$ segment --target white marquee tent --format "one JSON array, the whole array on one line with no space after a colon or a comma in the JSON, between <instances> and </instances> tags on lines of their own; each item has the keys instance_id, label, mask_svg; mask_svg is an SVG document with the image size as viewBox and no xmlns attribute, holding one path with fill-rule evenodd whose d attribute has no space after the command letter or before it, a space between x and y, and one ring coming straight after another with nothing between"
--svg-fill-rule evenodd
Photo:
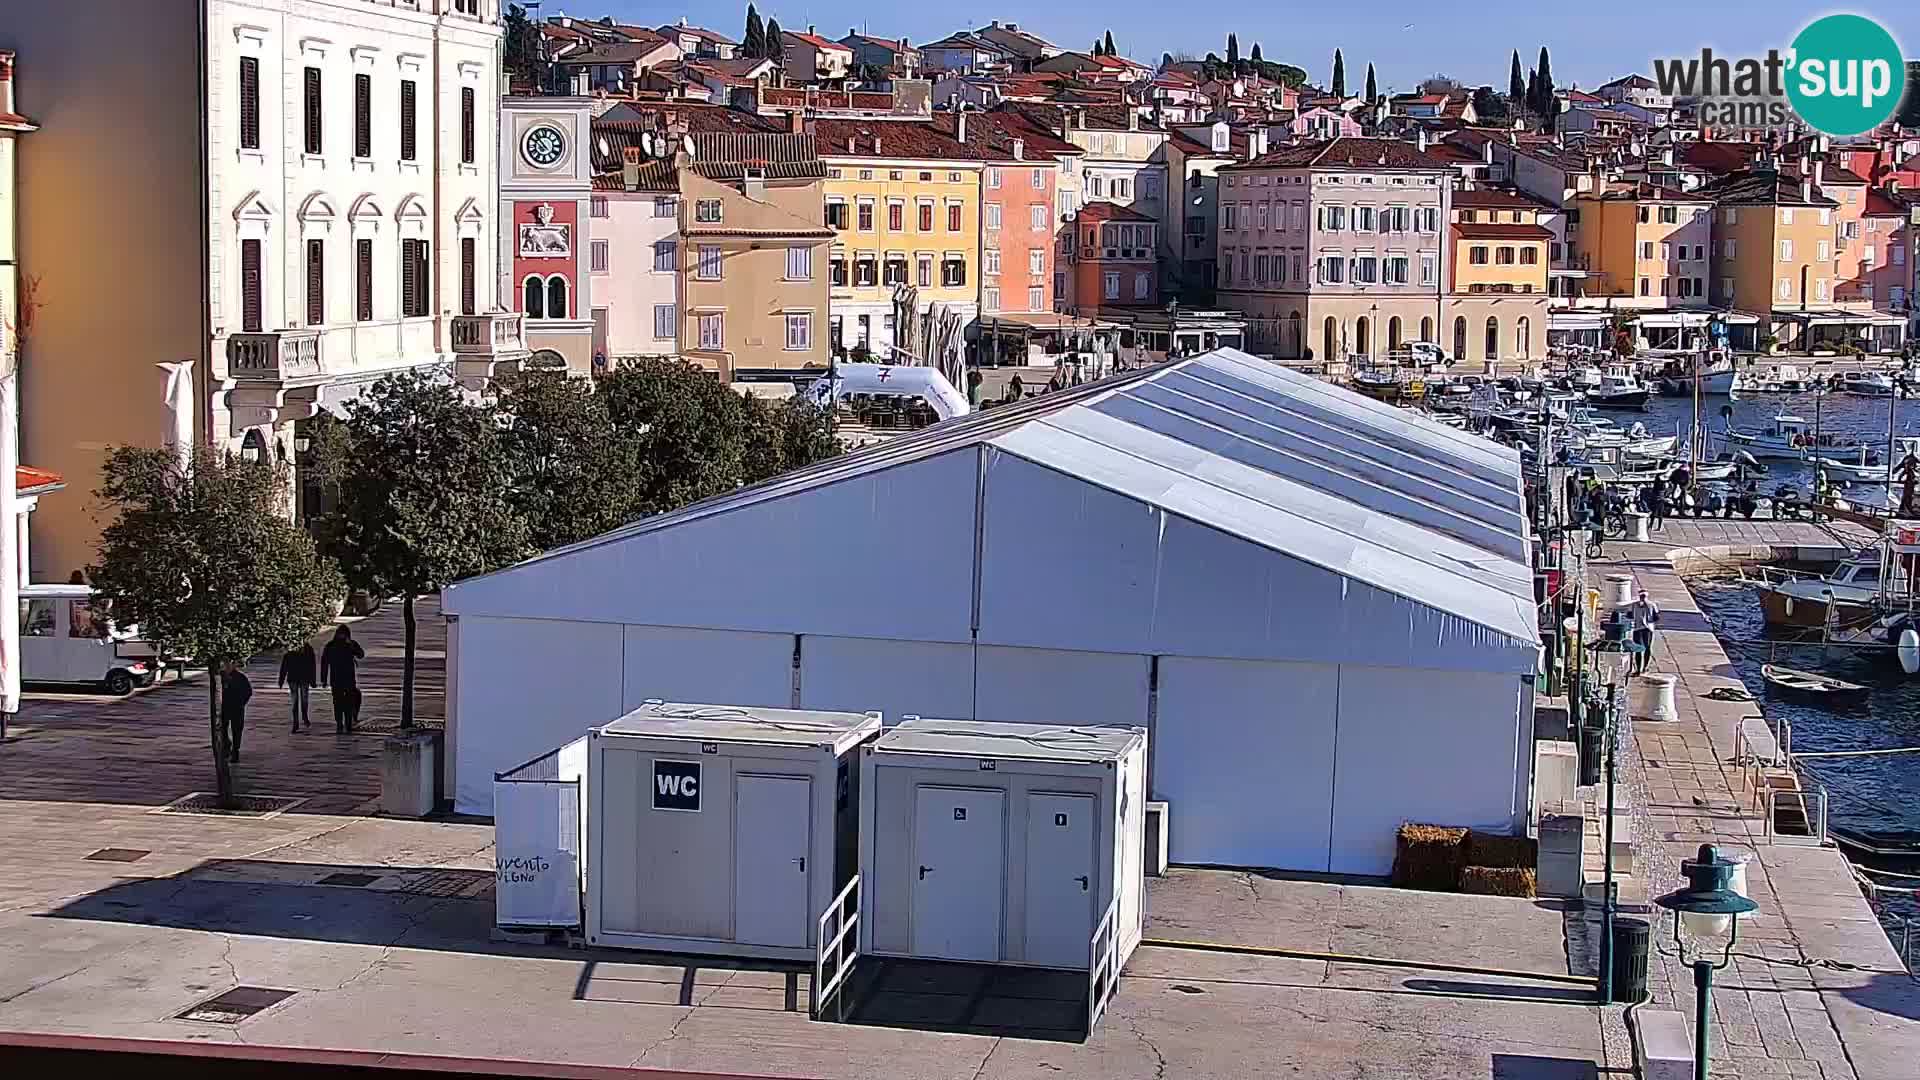
<instances>
[{"instance_id":1,"label":"white marquee tent","mask_svg":"<svg viewBox=\"0 0 1920 1080\"><path fill-rule=\"evenodd\" d=\"M905 714L1051 724L1143 724L1150 728L1150 789L1169 805L1172 857L1181 862L1383 874L1403 820L1511 829L1524 822L1530 761L1531 675L1538 655L1518 456L1486 441L1226 349L982 413L664 515L448 588L450 781L459 811L489 813L493 777L653 698Z\"/></svg>"}]
</instances>

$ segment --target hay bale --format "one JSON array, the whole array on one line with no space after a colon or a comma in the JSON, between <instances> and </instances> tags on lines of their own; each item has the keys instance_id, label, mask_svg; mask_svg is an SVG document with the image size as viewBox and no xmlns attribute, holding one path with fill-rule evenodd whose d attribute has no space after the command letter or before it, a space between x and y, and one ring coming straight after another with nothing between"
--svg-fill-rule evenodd
<instances>
[{"instance_id":1,"label":"hay bale","mask_svg":"<svg viewBox=\"0 0 1920 1080\"><path fill-rule=\"evenodd\" d=\"M1537 866L1537 843L1533 838L1525 836L1510 836L1474 831L1467 837L1465 863L1469 867L1504 868L1508 869L1533 868Z\"/></svg>"},{"instance_id":2,"label":"hay bale","mask_svg":"<svg viewBox=\"0 0 1920 1080\"><path fill-rule=\"evenodd\" d=\"M1461 872L1460 879L1461 891L1468 894L1498 896L1518 898L1532 898L1536 896L1536 876L1533 868L1502 868L1475 866L1467 866Z\"/></svg>"},{"instance_id":3,"label":"hay bale","mask_svg":"<svg viewBox=\"0 0 1920 1080\"><path fill-rule=\"evenodd\" d=\"M1399 829L1396 840L1396 853L1392 871L1392 883L1400 887L1432 891L1455 891L1458 887L1460 870L1464 864L1468 829L1406 822Z\"/></svg>"}]
</instances>

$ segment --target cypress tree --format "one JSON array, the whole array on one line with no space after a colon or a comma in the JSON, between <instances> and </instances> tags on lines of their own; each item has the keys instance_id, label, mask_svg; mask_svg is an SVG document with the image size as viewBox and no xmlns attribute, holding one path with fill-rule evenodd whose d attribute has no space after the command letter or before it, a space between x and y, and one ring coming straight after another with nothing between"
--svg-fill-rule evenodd
<instances>
[{"instance_id":1,"label":"cypress tree","mask_svg":"<svg viewBox=\"0 0 1920 1080\"><path fill-rule=\"evenodd\" d=\"M1539 94L1539 72L1535 69L1529 71L1525 95L1525 107L1530 113L1537 112L1537 105Z\"/></svg>"},{"instance_id":2,"label":"cypress tree","mask_svg":"<svg viewBox=\"0 0 1920 1080\"><path fill-rule=\"evenodd\" d=\"M1109 56L1116 56L1117 52L1111 31L1110 29L1105 32L1103 43L1104 55Z\"/></svg>"},{"instance_id":3,"label":"cypress tree","mask_svg":"<svg viewBox=\"0 0 1920 1080\"><path fill-rule=\"evenodd\" d=\"M1510 85L1508 93L1511 108L1517 109L1521 107L1527 98L1526 82L1517 49L1512 52L1510 75Z\"/></svg>"},{"instance_id":4,"label":"cypress tree","mask_svg":"<svg viewBox=\"0 0 1920 1080\"><path fill-rule=\"evenodd\" d=\"M1541 116L1550 116L1556 111L1555 88L1551 72L1550 59L1547 48L1542 46L1539 53L1538 71L1539 77L1538 99L1536 110Z\"/></svg>"},{"instance_id":5,"label":"cypress tree","mask_svg":"<svg viewBox=\"0 0 1920 1080\"><path fill-rule=\"evenodd\" d=\"M1367 103L1371 104L1378 100L1377 86L1373 64L1370 62L1367 68L1365 86L1365 99Z\"/></svg>"},{"instance_id":6,"label":"cypress tree","mask_svg":"<svg viewBox=\"0 0 1920 1080\"><path fill-rule=\"evenodd\" d=\"M1239 48L1236 34L1230 32L1227 39L1226 48L1227 63L1237 65L1240 60Z\"/></svg>"},{"instance_id":7,"label":"cypress tree","mask_svg":"<svg viewBox=\"0 0 1920 1080\"><path fill-rule=\"evenodd\" d=\"M773 61L777 64L784 62L784 43L782 37L782 32L776 18L770 16L766 22L764 34L765 44L762 58Z\"/></svg>"},{"instance_id":8,"label":"cypress tree","mask_svg":"<svg viewBox=\"0 0 1920 1080\"><path fill-rule=\"evenodd\" d=\"M765 50L765 39L762 21L754 5L750 3L747 11L744 38L742 45L742 54L749 58L760 58Z\"/></svg>"},{"instance_id":9,"label":"cypress tree","mask_svg":"<svg viewBox=\"0 0 1920 1080\"><path fill-rule=\"evenodd\" d=\"M1256 65L1263 62L1261 47L1259 43L1255 42L1252 47L1250 57L1251 61Z\"/></svg>"},{"instance_id":10,"label":"cypress tree","mask_svg":"<svg viewBox=\"0 0 1920 1080\"><path fill-rule=\"evenodd\" d=\"M1337 48L1334 56L1331 85L1331 92L1335 97L1342 98L1346 97L1344 59L1341 51Z\"/></svg>"}]
</instances>

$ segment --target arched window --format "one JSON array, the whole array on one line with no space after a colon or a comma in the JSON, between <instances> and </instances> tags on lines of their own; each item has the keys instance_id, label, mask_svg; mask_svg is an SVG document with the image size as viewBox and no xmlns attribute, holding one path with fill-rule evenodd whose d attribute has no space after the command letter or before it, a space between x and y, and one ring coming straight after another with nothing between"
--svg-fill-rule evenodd
<instances>
[{"instance_id":1,"label":"arched window","mask_svg":"<svg viewBox=\"0 0 1920 1080\"><path fill-rule=\"evenodd\" d=\"M1496 317L1489 316L1486 322L1485 337L1485 354L1484 359L1491 361L1497 360L1499 352L1499 325Z\"/></svg>"},{"instance_id":2,"label":"arched window","mask_svg":"<svg viewBox=\"0 0 1920 1080\"><path fill-rule=\"evenodd\" d=\"M1453 338L1453 359L1457 361L1464 361L1466 357L1467 341L1468 336L1467 321L1464 316L1460 316L1455 319Z\"/></svg>"},{"instance_id":3,"label":"arched window","mask_svg":"<svg viewBox=\"0 0 1920 1080\"><path fill-rule=\"evenodd\" d=\"M1323 328L1323 347L1321 361L1325 363L1332 363L1338 356L1339 334L1337 320L1329 315L1324 321Z\"/></svg>"},{"instance_id":4,"label":"arched window","mask_svg":"<svg viewBox=\"0 0 1920 1080\"><path fill-rule=\"evenodd\" d=\"M1363 316L1356 319L1354 339L1354 351L1361 356L1371 356L1370 332L1371 328L1369 319Z\"/></svg>"},{"instance_id":5,"label":"arched window","mask_svg":"<svg viewBox=\"0 0 1920 1080\"><path fill-rule=\"evenodd\" d=\"M554 275L547 281L547 318L564 319L569 317L568 312L567 294L568 284L564 276Z\"/></svg>"},{"instance_id":6,"label":"arched window","mask_svg":"<svg viewBox=\"0 0 1920 1080\"><path fill-rule=\"evenodd\" d=\"M1518 319L1517 328L1517 351L1521 360L1530 360L1531 356L1530 349L1530 320L1524 316Z\"/></svg>"},{"instance_id":7,"label":"arched window","mask_svg":"<svg viewBox=\"0 0 1920 1080\"><path fill-rule=\"evenodd\" d=\"M1420 324L1419 341L1430 343L1434 341L1433 335L1434 327L1434 323L1432 317L1423 317Z\"/></svg>"},{"instance_id":8,"label":"arched window","mask_svg":"<svg viewBox=\"0 0 1920 1080\"><path fill-rule=\"evenodd\" d=\"M1389 319L1387 338L1387 349L1390 354L1398 351L1402 343L1402 319L1398 316L1394 316Z\"/></svg>"},{"instance_id":9,"label":"arched window","mask_svg":"<svg viewBox=\"0 0 1920 1080\"><path fill-rule=\"evenodd\" d=\"M524 294L523 309L529 319L544 318L544 282L538 276L530 276L525 279L523 290Z\"/></svg>"}]
</instances>

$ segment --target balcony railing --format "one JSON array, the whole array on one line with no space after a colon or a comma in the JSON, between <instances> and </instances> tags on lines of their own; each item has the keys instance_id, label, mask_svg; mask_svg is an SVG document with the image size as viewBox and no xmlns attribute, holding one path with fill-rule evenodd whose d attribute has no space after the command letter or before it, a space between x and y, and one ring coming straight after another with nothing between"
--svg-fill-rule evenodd
<instances>
[{"instance_id":1,"label":"balcony railing","mask_svg":"<svg viewBox=\"0 0 1920 1080\"><path fill-rule=\"evenodd\" d=\"M323 370L320 355L320 331L316 329L289 329L264 333L236 333L228 337L228 376L239 382L281 383L322 376Z\"/></svg>"},{"instance_id":2,"label":"balcony railing","mask_svg":"<svg viewBox=\"0 0 1920 1080\"><path fill-rule=\"evenodd\" d=\"M452 318L450 330L451 351L457 354L495 354L525 352L524 314L516 312L496 312L479 315L457 315Z\"/></svg>"}]
</instances>

